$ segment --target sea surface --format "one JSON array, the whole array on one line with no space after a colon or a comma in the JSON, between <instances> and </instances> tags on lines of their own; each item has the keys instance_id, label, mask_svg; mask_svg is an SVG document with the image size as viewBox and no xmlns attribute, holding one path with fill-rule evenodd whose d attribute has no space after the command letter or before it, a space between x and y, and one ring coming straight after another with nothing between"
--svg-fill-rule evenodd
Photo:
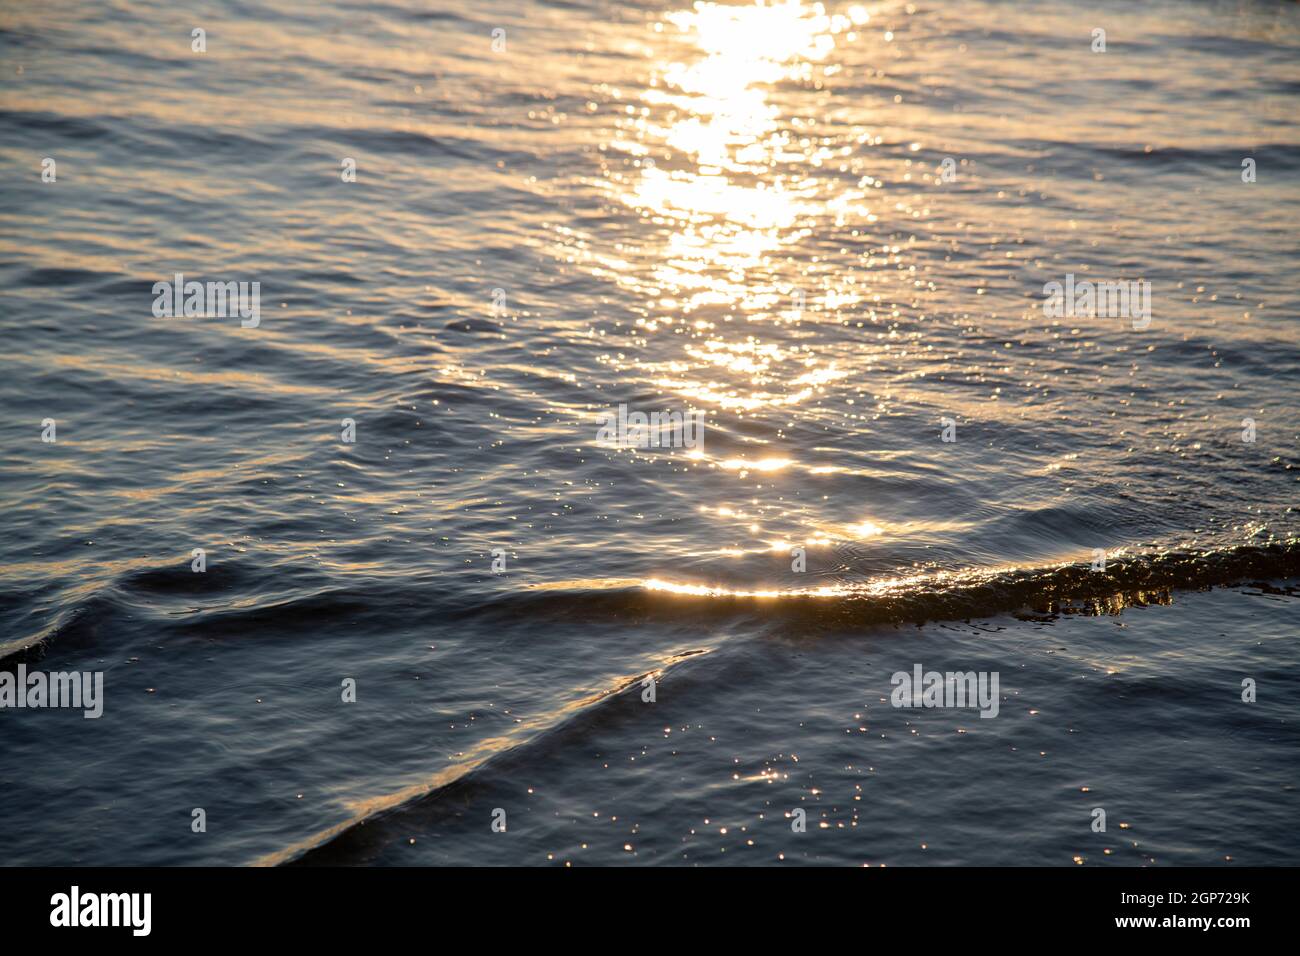
<instances>
[{"instance_id":1,"label":"sea surface","mask_svg":"<svg viewBox=\"0 0 1300 956\"><path fill-rule=\"evenodd\" d=\"M102 717L72 709L0 708L0 864L1027 865L1298 864L1300 860L1300 523L1296 516L1300 407L1300 8L1290 2L799 2L326 0L320 3L14 0L0 13L0 672L102 672ZM155 315L156 282L260 282L260 318ZM997 678L996 708L898 706L896 677L918 669ZM1048 314L1043 287L1073 281L1147 283L1150 315ZM701 411L701 441L629 448L598 434L601 414Z\"/></svg>"}]
</instances>

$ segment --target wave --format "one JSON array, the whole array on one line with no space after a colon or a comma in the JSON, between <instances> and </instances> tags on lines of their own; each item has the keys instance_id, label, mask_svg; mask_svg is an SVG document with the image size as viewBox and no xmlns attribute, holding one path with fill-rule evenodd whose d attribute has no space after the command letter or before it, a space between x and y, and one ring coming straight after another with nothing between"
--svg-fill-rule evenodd
<instances>
[{"instance_id":1,"label":"wave","mask_svg":"<svg viewBox=\"0 0 1300 956\"><path fill-rule=\"evenodd\" d=\"M924 571L862 581L842 581L806 588L737 588L659 578L560 583L514 592L450 610L450 616L460 619L529 616L559 619L686 618L693 619L759 615L770 621L830 629L977 618L1008 614L1109 611L1132 604L1148 603L1148 596L1178 589L1203 589L1287 578L1300 574L1300 541L1292 540L1203 551L1179 550L1107 558L1103 571L1086 562L1042 567Z\"/></svg>"},{"instance_id":2,"label":"wave","mask_svg":"<svg viewBox=\"0 0 1300 956\"><path fill-rule=\"evenodd\" d=\"M459 763L414 786L353 805L354 818L330 827L277 852L266 855L253 863L260 866L333 864L367 857L368 847L382 845L386 837L381 819L419 809L437 813L442 801L473 787L484 773L525 766L538 748L553 744L563 749L567 742L581 737L597 724L619 718L639 705L642 682L649 677L659 680L693 660L709 655L704 649L677 653L650 671L620 678L606 689L530 719L509 734L488 739L464 755Z\"/></svg>"},{"instance_id":3,"label":"wave","mask_svg":"<svg viewBox=\"0 0 1300 956\"><path fill-rule=\"evenodd\" d=\"M1161 602L1162 592L1261 583L1300 575L1300 539L1207 550L1168 550L1152 554L1124 554L1108 558L1102 571L1085 562L1037 567L914 571L862 580L840 580L805 588L723 587L703 582L654 578L627 578L553 582L512 591L443 589L436 610L439 621L483 622L528 620L609 623L643 620L712 621L749 617L776 624L827 630L990 617L1004 614L1111 613L1127 606ZM326 621L349 615L370 625L393 625L433 583L427 580L373 583L363 588L333 587L320 580L304 594L296 586L255 600L213 609L175 624L199 637L297 629L306 621ZM25 636L0 642L0 667L39 656L49 647L83 643L88 621L103 616L88 605L65 611L56 622ZM194 596L192 576L169 568L133 572L112 589L126 594ZM249 578L229 568L236 589ZM102 596L90 599L103 612Z\"/></svg>"},{"instance_id":4,"label":"wave","mask_svg":"<svg viewBox=\"0 0 1300 956\"><path fill-rule=\"evenodd\" d=\"M662 581L590 583L587 587L552 585L496 601L486 612L551 613L571 619L577 608L614 615L686 614L694 618L759 611L768 619L844 627L876 623L969 618L1005 613L1116 613L1125 607L1169 603L1170 590L1249 584L1277 593L1267 581L1293 576L1300 568L1300 543L1291 541L1206 552L1172 552L1108 561L1103 572L1086 565L930 573L862 584L838 584L803 590L737 590ZM419 785L356 805L357 816L259 860L259 865L331 865L372 862L401 831L410 830L412 813L432 819L469 799L480 778L526 765L543 748L581 737L594 725L615 720L637 704L642 678L690 677L693 665L719 657L717 651L698 650L677 655L653 671L619 680L610 688L534 720L511 736L487 741L464 762ZM398 815L398 826L388 826L383 819Z\"/></svg>"}]
</instances>

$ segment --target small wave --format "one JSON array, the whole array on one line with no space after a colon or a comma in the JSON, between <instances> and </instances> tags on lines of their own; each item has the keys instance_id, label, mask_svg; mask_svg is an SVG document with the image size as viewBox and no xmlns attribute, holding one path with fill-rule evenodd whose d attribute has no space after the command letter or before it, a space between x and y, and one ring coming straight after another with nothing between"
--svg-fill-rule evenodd
<instances>
[{"instance_id":1,"label":"small wave","mask_svg":"<svg viewBox=\"0 0 1300 956\"><path fill-rule=\"evenodd\" d=\"M423 783L352 805L354 817L262 858L255 865L312 865L367 855L364 848L384 827L374 825L391 814L422 808L437 813L440 799L474 785L487 769L508 770L507 764L525 764L539 746L568 740L582 735L594 724L615 718L637 706L643 679L653 676L656 680L707 652L700 649L676 654L648 672L627 676L598 692L526 721L514 733L488 739L453 766L441 771Z\"/></svg>"},{"instance_id":2,"label":"small wave","mask_svg":"<svg viewBox=\"0 0 1300 956\"><path fill-rule=\"evenodd\" d=\"M551 584L463 605L451 612L455 618L512 617L522 613L556 619L681 618L752 616L815 627L840 628L978 618L1018 612L1050 613L1068 607L1098 609L1098 613L1133 603L1149 603L1149 595L1176 589L1201 589L1291 577L1300 572L1300 541L1288 541L1207 551L1172 551L1107 559L1104 570L1093 570L1091 564L1066 564L1044 567L924 571L862 581L843 581L807 588L739 588L665 579L611 580Z\"/></svg>"}]
</instances>

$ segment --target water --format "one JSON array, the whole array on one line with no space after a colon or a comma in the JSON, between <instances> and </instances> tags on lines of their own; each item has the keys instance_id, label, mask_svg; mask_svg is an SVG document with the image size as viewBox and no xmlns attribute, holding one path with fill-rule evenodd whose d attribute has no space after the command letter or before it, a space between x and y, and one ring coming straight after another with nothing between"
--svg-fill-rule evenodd
<instances>
[{"instance_id":1,"label":"water","mask_svg":"<svg viewBox=\"0 0 1300 956\"><path fill-rule=\"evenodd\" d=\"M1294 864L1300 675L1296 483L1300 11L1284 3L688 5L687 3L325 3L298 12L260 3L22 3L0 13L3 310L1 669L104 672L104 716L49 709L0 710L0 862L115 864L385 863L618 864ZM997 673L999 712L892 707L892 674L922 669ZM260 281L261 319L153 316L153 285L179 274L202 281ZM618 449L597 443L598 415L617 409L706 412L702 448ZM1146 281L1151 319L1044 315L1045 283Z\"/></svg>"}]
</instances>

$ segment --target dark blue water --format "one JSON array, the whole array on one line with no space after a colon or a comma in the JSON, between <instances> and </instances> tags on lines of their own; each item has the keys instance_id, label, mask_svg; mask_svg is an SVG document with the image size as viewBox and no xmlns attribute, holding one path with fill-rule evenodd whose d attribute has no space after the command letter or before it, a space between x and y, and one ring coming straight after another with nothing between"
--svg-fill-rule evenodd
<instances>
[{"instance_id":1,"label":"dark blue water","mask_svg":"<svg viewBox=\"0 0 1300 956\"><path fill-rule=\"evenodd\" d=\"M8 347L0 357L0 672L102 672L104 712L0 706L0 862L116 864L1213 864L1295 864L1300 681L1296 472L1300 219L1300 13L1293 4L614 4L576 3L195 4L58 2L0 12L0 317ZM893 706L893 675L915 668L998 675L997 711ZM260 282L259 317L155 314L155 285L179 274L200 282ZM598 438L600 414L703 411L697 447L618 448ZM1065 280L1148 283L1150 314L1047 314L1043 287Z\"/></svg>"}]
</instances>

